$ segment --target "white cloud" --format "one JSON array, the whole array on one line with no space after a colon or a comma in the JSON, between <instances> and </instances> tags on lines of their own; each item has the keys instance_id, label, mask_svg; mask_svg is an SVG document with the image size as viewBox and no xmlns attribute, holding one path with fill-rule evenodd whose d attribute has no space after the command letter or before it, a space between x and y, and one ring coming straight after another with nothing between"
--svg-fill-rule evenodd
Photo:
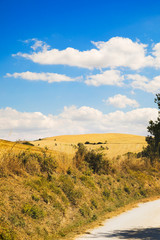
<instances>
[{"instance_id":1,"label":"white cloud","mask_svg":"<svg viewBox=\"0 0 160 240\"><path fill-rule=\"evenodd\" d=\"M23 42L28 43L33 42L33 45L32 43L31 48L35 51L38 49L43 51L47 51L50 47L49 45L42 41L35 38L30 39L26 40Z\"/></svg>"},{"instance_id":2,"label":"white cloud","mask_svg":"<svg viewBox=\"0 0 160 240\"><path fill-rule=\"evenodd\" d=\"M66 82L75 81L79 79L81 79L81 77L77 78L73 78L75 79L69 77L65 75L54 73L43 73L45 72L39 73L32 72L26 71L28 72L16 73L12 73L14 74L7 73L5 77L21 78L26 80L35 81L47 81L48 83L59 82L64 82L62 81Z\"/></svg>"},{"instance_id":3,"label":"white cloud","mask_svg":"<svg viewBox=\"0 0 160 240\"><path fill-rule=\"evenodd\" d=\"M89 50L84 51L80 51L71 47L69 47L63 50L53 49L48 50L48 44L47 47L43 47L41 51L38 52L34 52L30 54L20 52L16 54L13 54L13 56L20 56L24 58L28 59L36 63L43 64L55 65L59 64L79 67L91 69L96 68L106 68L110 67L113 68L122 66L124 67L128 67L135 70L148 66L153 66L153 56L147 56L147 45L137 42L133 42L130 38L114 37L108 41L104 42L92 42L96 48ZM36 50L38 46L42 45L41 41L37 41L32 47L33 50Z\"/></svg>"},{"instance_id":4,"label":"white cloud","mask_svg":"<svg viewBox=\"0 0 160 240\"><path fill-rule=\"evenodd\" d=\"M102 73L94 75L87 76L87 80L84 82L88 85L98 86L103 85L109 85L122 86L123 84L124 77L122 75L121 77L120 71L116 70L107 70Z\"/></svg>"},{"instance_id":5,"label":"white cloud","mask_svg":"<svg viewBox=\"0 0 160 240\"><path fill-rule=\"evenodd\" d=\"M106 100L105 101L106 104L109 104L115 106L113 107L122 108L126 108L128 106L135 108L139 107L139 105L137 101L133 99L131 99L125 96L125 95L118 94L112 97L110 97Z\"/></svg>"},{"instance_id":6,"label":"white cloud","mask_svg":"<svg viewBox=\"0 0 160 240\"><path fill-rule=\"evenodd\" d=\"M66 134L98 133L128 133L133 134L146 135L146 126L148 125L148 121L151 119L155 120L158 115L158 109L146 108L138 109L125 113L122 111L118 111L108 114L104 114L100 111L96 109L85 106L78 108L74 106L70 107L65 107L62 113L58 115L45 115L39 112L20 112L11 108L0 109L0 134L1 138L14 140L21 139L28 139L28 140L51 136Z\"/></svg>"},{"instance_id":7,"label":"white cloud","mask_svg":"<svg viewBox=\"0 0 160 240\"><path fill-rule=\"evenodd\" d=\"M157 76L152 79L154 80L150 80L146 77L138 74L130 74L126 76L128 80L129 79L133 81L130 84L132 88L136 89L140 89L144 91L154 93L154 94L159 92L160 90L160 76Z\"/></svg>"},{"instance_id":8,"label":"white cloud","mask_svg":"<svg viewBox=\"0 0 160 240\"><path fill-rule=\"evenodd\" d=\"M158 68L160 67L160 43L158 43L154 45L152 55L153 53L154 59L154 65L157 69Z\"/></svg>"}]
</instances>

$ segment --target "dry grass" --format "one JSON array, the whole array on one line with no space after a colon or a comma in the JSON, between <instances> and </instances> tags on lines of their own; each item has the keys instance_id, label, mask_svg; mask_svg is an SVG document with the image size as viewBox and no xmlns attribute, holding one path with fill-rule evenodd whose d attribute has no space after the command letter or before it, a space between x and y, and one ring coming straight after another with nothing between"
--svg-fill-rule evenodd
<instances>
[{"instance_id":1,"label":"dry grass","mask_svg":"<svg viewBox=\"0 0 160 240\"><path fill-rule=\"evenodd\" d=\"M101 142L105 144L94 144L96 145L91 144L85 145L89 150L94 149L94 150L103 152L103 154L107 155L110 159L115 158L119 155L122 155L128 152L137 152L141 151L146 144L145 137L141 136L125 134L84 134L80 135L68 135L46 138L39 140L31 142L35 146L31 146L16 142L12 142L4 140L0 140L0 158L3 159L3 156L9 154L22 152L27 150L33 152L37 153L41 153L46 146L48 149L48 153L52 155L57 161L59 166L58 171L61 172L66 172L67 169L73 165L73 157L77 149L76 147L79 142L85 143L87 141L91 143L96 143ZM105 143L107 140L107 144Z\"/></svg>"},{"instance_id":2,"label":"dry grass","mask_svg":"<svg viewBox=\"0 0 160 240\"><path fill-rule=\"evenodd\" d=\"M4 140L0 140L0 165L2 165L2 162L5 162L7 157L9 161L10 158L10 163L8 164L13 165L17 164L14 161L14 164L12 162L12 155L13 155L26 151L30 152L35 153L41 154L44 149L45 146L41 146L39 147L35 146L31 146L23 144L17 142L13 142ZM53 156L56 160L58 163L58 172L62 173L67 171L68 168L72 166L73 162L72 161L73 156L64 152L56 151L58 150L52 150L51 148L47 150L47 154L49 154Z\"/></svg>"},{"instance_id":3,"label":"dry grass","mask_svg":"<svg viewBox=\"0 0 160 240\"><path fill-rule=\"evenodd\" d=\"M105 155L106 153L109 158L117 157L115 156L120 155L122 155L128 152L137 152L141 151L144 146L146 146L145 137L141 136L126 134L114 134L111 133L107 134L92 134L72 135L56 136L54 137L46 138L39 140L31 142L32 143L36 146L40 147L44 147L46 146L50 149L56 151L62 152L72 156L74 155L76 150L75 145L80 142L84 143L87 141L91 143L96 143L100 142L105 143L106 140L108 144L94 144L96 145L90 144L86 145L86 146L89 150L93 149L98 151L98 149L101 150L101 145L104 149L102 150ZM107 151L106 147L110 148Z\"/></svg>"},{"instance_id":4,"label":"dry grass","mask_svg":"<svg viewBox=\"0 0 160 240\"><path fill-rule=\"evenodd\" d=\"M120 145L124 146L131 145L143 144L144 138L139 136L115 134L95 134L91 135L63 136L40 140L37 143L38 147L25 145L6 141L0 141L0 147L3 157L0 158L0 239L9 240L24 240L28 239L41 240L48 240L73 239L74 235L86 229L87 226L90 227L96 226L92 223L96 220L102 220L106 217L111 217L114 211L127 205L148 197L160 194L160 165L155 168L149 168L142 159L135 159L133 154L129 154L120 158L116 158L109 162L109 171L105 174L93 174L89 168L79 171L72 163L71 155L67 155L61 151L56 151L51 148L48 151L40 147L45 147L46 142L57 144L57 149L60 144L65 148L65 144L75 151L77 150L72 147L79 142L103 142L107 141L109 143L104 145L114 145L116 149ZM90 143L87 147L99 148L101 144L92 145ZM131 148L128 149L124 147L125 151L131 151ZM66 171L69 166L71 166L70 170ZM50 158L52 154L54 158Z\"/></svg>"}]
</instances>

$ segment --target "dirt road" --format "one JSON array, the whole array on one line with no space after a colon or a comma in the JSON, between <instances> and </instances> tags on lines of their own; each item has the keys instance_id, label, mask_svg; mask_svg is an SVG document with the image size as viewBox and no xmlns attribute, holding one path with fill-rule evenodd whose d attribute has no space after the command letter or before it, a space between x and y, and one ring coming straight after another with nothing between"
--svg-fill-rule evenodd
<instances>
[{"instance_id":1,"label":"dirt road","mask_svg":"<svg viewBox=\"0 0 160 240\"><path fill-rule=\"evenodd\" d=\"M106 221L102 227L95 228L95 229L89 232L89 234L84 235L77 238L75 239L78 240L112 240L125 239L136 240L140 239L147 240L160 240L160 199L158 200L153 200L155 201L140 204L135 208L118 216Z\"/></svg>"}]
</instances>

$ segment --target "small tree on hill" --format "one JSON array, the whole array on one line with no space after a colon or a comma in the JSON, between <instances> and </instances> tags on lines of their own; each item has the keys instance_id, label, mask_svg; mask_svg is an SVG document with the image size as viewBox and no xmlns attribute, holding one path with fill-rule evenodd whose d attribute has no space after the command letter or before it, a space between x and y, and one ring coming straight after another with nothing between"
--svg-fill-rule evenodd
<instances>
[{"instance_id":1,"label":"small tree on hill","mask_svg":"<svg viewBox=\"0 0 160 240\"><path fill-rule=\"evenodd\" d=\"M146 148L143 150L142 155L142 156L147 157L151 158L150 159L151 164L153 165L156 160L160 160L160 111L158 113L158 117L156 121L154 121L150 120L147 129L150 134L150 135L146 137L146 140L148 144ZM160 94L156 94L155 103L157 103L158 107L158 109L160 110L160 99Z\"/></svg>"}]
</instances>

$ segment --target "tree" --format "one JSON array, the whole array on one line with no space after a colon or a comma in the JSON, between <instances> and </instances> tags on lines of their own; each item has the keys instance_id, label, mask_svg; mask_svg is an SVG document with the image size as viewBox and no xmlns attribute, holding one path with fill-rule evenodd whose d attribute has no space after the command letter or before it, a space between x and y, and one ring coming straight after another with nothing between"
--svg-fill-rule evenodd
<instances>
[{"instance_id":1,"label":"tree","mask_svg":"<svg viewBox=\"0 0 160 240\"><path fill-rule=\"evenodd\" d=\"M76 167L81 171L85 171L89 169L94 173L102 174L108 174L111 169L111 167L110 163L107 159L103 159L103 155L100 153L98 153L93 150L87 150L83 143L78 143L78 149L76 153L74 158L73 159Z\"/></svg>"},{"instance_id":2,"label":"tree","mask_svg":"<svg viewBox=\"0 0 160 240\"><path fill-rule=\"evenodd\" d=\"M85 168L84 160L86 152L87 152L87 148L85 147L83 143L78 143L78 149L76 153L74 158L73 159L75 163L75 165L79 170L83 170L81 169Z\"/></svg>"},{"instance_id":3,"label":"tree","mask_svg":"<svg viewBox=\"0 0 160 240\"><path fill-rule=\"evenodd\" d=\"M159 111L158 112L158 117L156 121L154 121L150 120L147 129L150 134L146 138L147 143L148 143L147 147L143 150L142 155L142 156L147 157L151 158L150 159L152 166L157 159L160 160L160 111ZM160 110L160 94L156 94L155 103L157 103L158 107L159 110Z\"/></svg>"},{"instance_id":4,"label":"tree","mask_svg":"<svg viewBox=\"0 0 160 240\"><path fill-rule=\"evenodd\" d=\"M89 168L93 170L94 173L99 173L103 167L103 159L102 154L98 153L97 154L94 150L90 150L92 151L88 151L85 155L85 159L84 157L85 162L87 162L89 166Z\"/></svg>"}]
</instances>

